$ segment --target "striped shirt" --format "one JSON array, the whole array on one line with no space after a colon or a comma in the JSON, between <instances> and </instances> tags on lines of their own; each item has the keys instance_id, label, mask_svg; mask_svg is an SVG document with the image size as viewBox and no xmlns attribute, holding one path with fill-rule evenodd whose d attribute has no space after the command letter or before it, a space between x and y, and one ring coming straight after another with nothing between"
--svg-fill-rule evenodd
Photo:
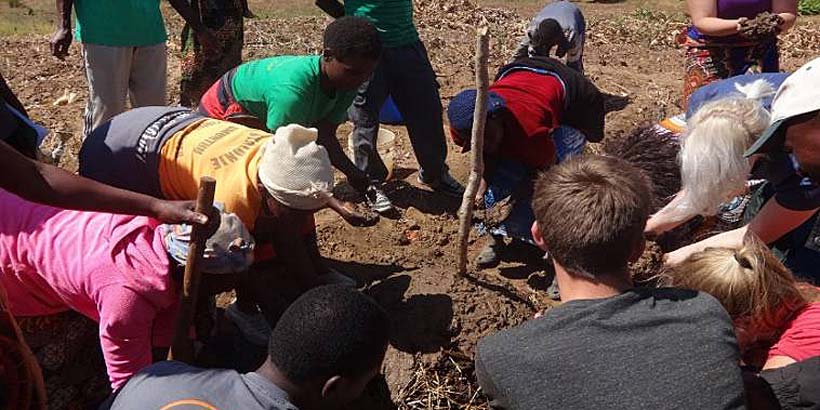
<instances>
[{"instance_id":1,"label":"striped shirt","mask_svg":"<svg viewBox=\"0 0 820 410\"><path fill-rule=\"evenodd\" d=\"M376 26L385 47L399 47L414 43L420 39L413 21L413 7L412 0L345 0L345 14L367 18Z\"/></svg>"}]
</instances>

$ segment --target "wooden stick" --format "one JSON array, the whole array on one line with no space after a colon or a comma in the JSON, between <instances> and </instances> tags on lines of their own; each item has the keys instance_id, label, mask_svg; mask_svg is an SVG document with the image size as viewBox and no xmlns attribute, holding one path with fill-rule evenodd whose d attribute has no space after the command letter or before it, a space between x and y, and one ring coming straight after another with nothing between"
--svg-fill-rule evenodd
<instances>
[{"instance_id":1,"label":"wooden stick","mask_svg":"<svg viewBox=\"0 0 820 410\"><path fill-rule=\"evenodd\" d=\"M192 227L191 239L188 249L188 254L184 274L178 313L175 325L175 331L172 346L168 354L168 360L178 360L192 364L194 357L193 344L189 337L190 327L194 317L201 274L199 268L201 264L207 238L207 227L197 224ZM200 183L196 205L196 212L208 215L212 213L216 181L210 177L204 176L200 178Z\"/></svg>"},{"instance_id":2,"label":"wooden stick","mask_svg":"<svg viewBox=\"0 0 820 410\"><path fill-rule=\"evenodd\" d=\"M476 85L477 93L472 130L471 147L471 170L468 182L459 211L460 224L459 229L459 238L460 242L458 268L459 275L467 275L467 248L473 213L474 199L479 187L484 168L483 157L484 133L487 114L486 109L488 98L489 77L488 70L489 48L489 40L488 29L486 25L481 25L477 31L477 36L475 64L476 74Z\"/></svg>"}]
</instances>

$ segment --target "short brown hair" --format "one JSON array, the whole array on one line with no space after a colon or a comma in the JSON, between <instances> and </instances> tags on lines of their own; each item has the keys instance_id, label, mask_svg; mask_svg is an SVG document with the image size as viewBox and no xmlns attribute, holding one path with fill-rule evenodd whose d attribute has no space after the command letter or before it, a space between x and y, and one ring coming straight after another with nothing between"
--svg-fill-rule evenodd
<instances>
[{"instance_id":1,"label":"short brown hair","mask_svg":"<svg viewBox=\"0 0 820 410\"><path fill-rule=\"evenodd\" d=\"M625 270L632 252L643 240L643 232L649 213L651 202L649 183L644 174L626 161L607 156L580 156L556 166L539 177L536 183L533 201L533 208L540 232L552 257L570 272L593 277Z\"/></svg>"}]
</instances>

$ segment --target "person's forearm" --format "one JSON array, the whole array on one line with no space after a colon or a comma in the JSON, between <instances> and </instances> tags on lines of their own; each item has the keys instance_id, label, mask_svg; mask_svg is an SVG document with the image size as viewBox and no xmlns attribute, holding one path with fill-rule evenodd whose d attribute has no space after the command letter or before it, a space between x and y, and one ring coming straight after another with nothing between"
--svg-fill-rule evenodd
<instances>
[{"instance_id":1,"label":"person's forearm","mask_svg":"<svg viewBox=\"0 0 820 410\"><path fill-rule=\"evenodd\" d=\"M38 202L62 208L124 214L142 215L154 217L159 217L157 208L160 200L150 196L113 187L82 177L67 172L59 168L45 164L38 164L39 175L42 179L32 193L36 197Z\"/></svg>"},{"instance_id":2,"label":"person's forearm","mask_svg":"<svg viewBox=\"0 0 820 410\"><path fill-rule=\"evenodd\" d=\"M779 27L780 33L784 33L793 27L796 21L798 10L798 0L772 0L772 12L780 16L783 20Z\"/></svg>"},{"instance_id":3,"label":"person's forearm","mask_svg":"<svg viewBox=\"0 0 820 410\"><path fill-rule=\"evenodd\" d=\"M743 244L744 238L748 231L748 224L739 228L719 234L689 245L667 254L665 262L669 265L677 265L693 254L700 252L708 248L724 248L739 249Z\"/></svg>"},{"instance_id":4,"label":"person's forearm","mask_svg":"<svg viewBox=\"0 0 820 410\"><path fill-rule=\"evenodd\" d=\"M336 212L337 214L342 215L349 213L349 211L345 209L341 202L336 198L334 197L330 197L327 203L327 208L328 208Z\"/></svg>"},{"instance_id":5,"label":"person's forearm","mask_svg":"<svg viewBox=\"0 0 820 410\"><path fill-rule=\"evenodd\" d=\"M720 37L738 34L738 19L724 19L716 17L700 17L702 18L693 19L693 24L701 34L708 36Z\"/></svg>"},{"instance_id":6,"label":"person's forearm","mask_svg":"<svg viewBox=\"0 0 820 410\"><path fill-rule=\"evenodd\" d=\"M677 227L691 219L694 215L679 208L684 198L684 191L679 191L671 201L659 211L652 215L647 222L645 230L646 234L651 234L657 236Z\"/></svg>"},{"instance_id":7,"label":"person's forearm","mask_svg":"<svg viewBox=\"0 0 820 410\"><path fill-rule=\"evenodd\" d=\"M318 134L317 143L322 146L327 150L330 161L332 165L346 176L350 184L358 190L362 190L366 188L367 176L363 171L357 168L345 153L341 145L336 137L336 131L337 127L334 125L327 125L318 127Z\"/></svg>"},{"instance_id":8,"label":"person's forearm","mask_svg":"<svg viewBox=\"0 0 820 410\"><path fill-rule=\"evenodd\" d=\"M338 18L343 17L345 13L344 6L336 0L316 0L315 5L329 15L334 18Z\"/></svg>"},{"instance_id":9,"label":"person's forearm","mask_svg":"<svg viewBox=\"0 0 820 410\"><path fill-rule=\"evenodd\" d=\"M196 32L205 32L207 29L202 22L199 15L189 4L186 0L169 0L170 4L190 27Z\"/></svg>"},{"instance_id":10,"label":"person's forearm","mask_svg":"<svg viewBox=\"0 0 820 410\"><path fill-rule=\"evenodd\" d=\"M58 16L58 24L60 28L71 29L71 14L73 6L74 0L56 0L56 5Z\"/></svg>"},{"instance_id":11,"label":"person's forearm","mask_svg":"<svg viewBox=\"0 0 820 410\"><path fill-rule=\"evenodd\" d=\"M158 200L152 197L108 186L98 182L69 173L57 167L33 161L25 157L4 143L0 143L0 172L7 177L0 179L0 187L27 200L61 208L81 210L143 215L156 217Z\"/></svg>"}]
</instances>

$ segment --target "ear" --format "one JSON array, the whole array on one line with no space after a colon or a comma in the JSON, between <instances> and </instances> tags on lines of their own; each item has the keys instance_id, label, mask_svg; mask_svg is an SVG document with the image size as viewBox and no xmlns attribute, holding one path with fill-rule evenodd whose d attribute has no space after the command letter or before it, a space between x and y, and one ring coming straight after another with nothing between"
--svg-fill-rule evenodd
<instances>
[{"instance_id":1,"label":"ear","mask_svg":"<svg viewBox=\"0 0 820 410\"><path fill-rule=\"evenodd\" d=\"M637 261L642 255L646 247L646 240L642 238L636 243L631 252L628 261L631 263Z\"/></svg>"},{"instance_id":2,"label":"ear","mask_svg":"<svg viewBox=\"0 0 820 410\"><path fill-rule=\"evenodd\" d=\"M336 375L326 381L322 388L321 396L325 399L330 398L334 396L338 392L340 387L342 383L342 376Z\"/></svg>"},{"instance_id":3,"label":"ear","mask_svg":"<svg viewBox=\"0 0 820 410\"><path fill-rule=\"evenodd\" d=\"M534 241L538 247L545 251L548 251L546 243L543 238L537 221L532 223L531 232Z\"/></svg>"}]
</instances>

